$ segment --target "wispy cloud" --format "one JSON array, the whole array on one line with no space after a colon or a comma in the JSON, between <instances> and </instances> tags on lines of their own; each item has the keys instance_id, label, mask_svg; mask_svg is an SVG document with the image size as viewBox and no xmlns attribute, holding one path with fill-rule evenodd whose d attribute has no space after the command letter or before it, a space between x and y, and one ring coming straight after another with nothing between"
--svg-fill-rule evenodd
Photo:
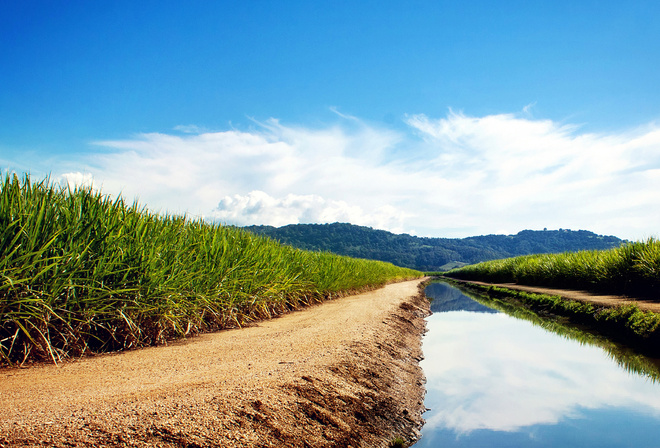
<instances>
[{"instance_id":1,"label":"wispy cloud","mask_svg":"<svg viewBox=\"0 0 660 448\"><path fill-rule=\"evenodd\" d=\"M523 107L523 113L529 116L531 116L532 111L531 113L533 107L536 106L536 102L532 102Z\"/></svg>"},{"instance_id":2,"label":"wispy cloud","mask_svg":"<svg viewBox=\"0 0 660 448\"><path fill-rule=\"evenodd\" d=\"M195 125L178 125L173 128L173 130L188 134L199 134L204 133L209 131L205 128Z\"/></svg>"},{"instance_id":3,"label":"wispy cloud","mask_svg":"<svg viewBox=\"0 0 660 448\"><path fill-rule=\"evenodd\" d=\"M111 151L94 156L94 166L90 167L105 191L120 192L129 197L137 197L154 210L185 211L234 224L266 224L279 225L289 223L346 221L404 232L403 221L410 213L392 203L396 190L395 185L385 186L385 179L400 176L385 164L386 152L401 139L397 133L357 124L349 129L336 126L319 129L285 126L275 120L268 120L251 132L230 131L192 135L143 134L128 140L96 142Z\"/></svg>"},{"instance_id":4,"label":"wispy cloud","mask_svg":"<svg viewBox=\"0 0 660 448\"><path fill-rule=\"evenodd\" d=\"M511 229L513 223L525 223L526 227L554 227L585 228L622 235L648 236L657 232L653 223L659 219L660 194L656 194L660 185L659 161L660 135L656 124L622 134L599 134L581 133L578 127L558 124L548 120L532 120L509 115L474 117L451 113L447 118L431 119L423 115L410 116L406 122L437 152L429 157L428 165L438 178L451 179L449 194L465 201L464 224L485 220L492 231Z\"/></svg>"},{"instance_id":5,"label":"wispy cloud","mask_svg":"<svg viewBox=\"0 0 660 448\"><path fill-rule=\"evenodd\" d=\"M334 113L342 118L349 120L360 121L359 118L351 115L340 112L337 107L333 106L329 107L330 111Z\"/></svg>"},{"instance_id":6,"label":"wispy cloud","mask_svg":"<svg viewBox=\"0 0 660 448\"><path fill-rule=\"evenodd\" d=\"M105 192L138 199L155 211L186 212L238 224L274 224L345 221L391 230L438 236L465 236L487 233L514 233L525 228L582 228L632 239L658 234L655 225L660 219L660 128L656 123L622 133L598 134L581 132L580 127L507 114L478 117L452 112L445 117L434 118L421 114L406 117L407 130L369 125L349 115L337 123L315 128L284 124L274 119L256 123L255 129L197 133L192 126L179 127L190 134L149 133L127 139L95 142L104 148L79 165Z\"/></svg>"}]
</instances>

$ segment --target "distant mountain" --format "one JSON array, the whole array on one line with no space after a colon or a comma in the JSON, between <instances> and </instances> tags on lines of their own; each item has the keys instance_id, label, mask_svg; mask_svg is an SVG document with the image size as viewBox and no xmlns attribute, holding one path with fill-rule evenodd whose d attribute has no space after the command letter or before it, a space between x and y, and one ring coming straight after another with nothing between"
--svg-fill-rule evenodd
<instances>
[{"instance_id":1,"label":"distant mountain","mask_svg":"<svg viewBox=\"0 0 660 448\"><path fill-rule=\"evenodd\" d=\"M524 230L515 235L487 235L456 239L417 237L405 234L394 234L386 231L343 223L332 224L303 224L289 225L277 228L270 226L250 226L244 228L254 233L267 236L286 244L303 249L326 251L348 256L386 261L396 265L426 271L447 270L454 267L489 260L536 253L552 253L592 249L609 249L620 245L625 241L613 236L601 236L589 231L581 230L575 231L566 229L537 231Z\"/></svg>"}]
</instances>

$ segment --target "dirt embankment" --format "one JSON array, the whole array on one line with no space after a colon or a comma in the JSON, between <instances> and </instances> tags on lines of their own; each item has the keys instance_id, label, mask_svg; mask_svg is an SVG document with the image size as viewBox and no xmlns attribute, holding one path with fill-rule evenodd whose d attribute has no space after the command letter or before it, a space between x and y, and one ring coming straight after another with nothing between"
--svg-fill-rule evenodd
<instances>
[{"instance_id":1,"label":"dirt embankment","mask_svg":"<svg viewBox=\"0 0 660 448\"><path fill-rule=\"evenodd\" d=\"M286 447L386 447L396 437L414 441L422 424L424 378L418 362L421 358L421 336L425 330L424 318L428 313L428 303L418 290L419 280L393 284L379 290L335 300L246 328L204 335L182 343L86 359L62 365L0 370L0 446L31 446Z\"/></svg>"}]
</instances>

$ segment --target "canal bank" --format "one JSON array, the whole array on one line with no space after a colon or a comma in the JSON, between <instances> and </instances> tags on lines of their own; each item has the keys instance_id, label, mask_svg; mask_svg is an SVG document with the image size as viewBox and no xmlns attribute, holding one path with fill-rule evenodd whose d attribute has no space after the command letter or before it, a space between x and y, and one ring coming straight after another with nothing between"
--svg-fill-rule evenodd
<instances>
[{"instance_id":1,"label":"canal bank","mask_svg":"<svg viewBox=\"0 0 660 448\"><path fill-rule=\"evenodd\" d=\"M465 288L497 298L514 306L528 309L542 316L562 316L577 324L587 326L591 331L598 333L651 357L660 358L660 302L656 299L597 294L587 291L571 290L530 286L509 283L497 284L444 278L445 281L452 282Z\"/></svg>"},{"instance_id":2,"label":"canal bank","mask_svg":"<svg viewBox=\"0 0 660 448\"><path fill-rule=\"evenodd\" d=\"M426 289L433 313L427 320L428 331L423 344L425 359L422 364L427 380L426 407L431 410L424 415L426 422L417 448L444 447L561 447L570 446L593 447L656 447L660 436L660 387L653 377L617 362L610 352L570 333L549 331L548 323L520 319L489 306L488 299L474 301L474 295L447 284L431 283Z\"/></svg>"}]
</instances>

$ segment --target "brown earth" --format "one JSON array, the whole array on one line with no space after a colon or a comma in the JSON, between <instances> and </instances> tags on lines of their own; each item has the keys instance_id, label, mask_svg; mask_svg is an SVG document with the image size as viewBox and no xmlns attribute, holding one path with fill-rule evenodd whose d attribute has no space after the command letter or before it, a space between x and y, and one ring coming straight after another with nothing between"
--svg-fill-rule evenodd
<instances>
[{"instance_id":1,"label":"brown earth","mask_svg":"<svg viewBox=\"0 0 660 448\"><path fill-rule=\"evenodd\" d=\"M60 447L85 446L231 447L387 447L396 436L411 442L418 437L423 413L424 377L418 363L421 359L421 337L425 329L424 317L428 314L428 303L418 289L421 280L392 284L375 291L330 301L246 328L203 335L185 342L109 355L98 356L64 364L0 370L0 446L49 446Z\"/></svg>"},{"instance_id":2,"label":"brown earth","mask_svg":"<svg viewBox=\"0 0 660 448\"><path fill-rule=\"evenodd\" d=\"M489 283L474 281L467 281L452 279L459 282L471 283L479 285L500 287L540 294L553 295L557 295L566 299L592 303L606 307L613 307L623 305L635 304L641 309L647 311L660 312L660 299L640 298L629 297L620 295L605 295L582 290L572 290L553 288L531 286L521 285L513 283Z\"/></svg>"}]
</instances>

